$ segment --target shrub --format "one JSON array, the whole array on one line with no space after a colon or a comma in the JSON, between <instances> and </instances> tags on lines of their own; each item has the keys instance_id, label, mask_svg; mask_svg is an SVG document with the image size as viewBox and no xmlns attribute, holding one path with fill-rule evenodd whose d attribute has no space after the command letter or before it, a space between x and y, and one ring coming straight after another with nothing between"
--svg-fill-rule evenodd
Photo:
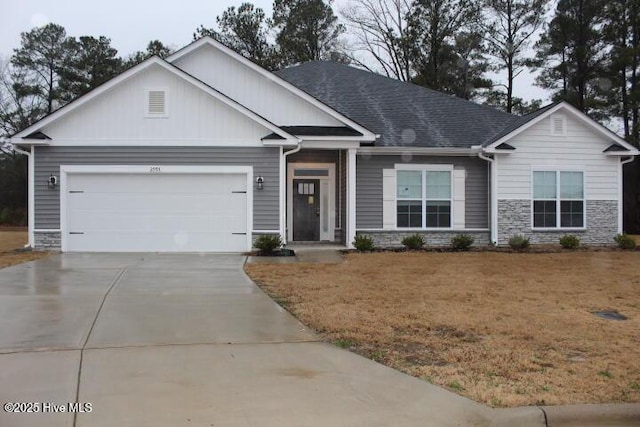
<instances>
[{"instance_id":1,"label":"shrub","mask_svg":"<svg viewBox=\"0 0 640 427\"><path fill-rule=\"evenodd\" d=\"M266 254L272 254L274 250L282 246L282 240L280 235L261 235L254 241L254 247L260 250L261 253Z\"/></svg>"},{"instance_id":2,"label":"shrub","mask_svg":"<svg viewBox=\"0 0 640 427\"><path fill-rule=\"evenodd\" d=\"M524 250L530 247L530 239L522 235L515 235L509 239L509 246L514 250Z\"/></svg>"},{"instance_id":3,"label":"shrub","mask_svg":"<svg viewBox=\"0 0 640 427\"><path fill-rule=\"evenodd\" d=\"M560 245L565 249L577 249L580 245L580 240L578 236L567 234L569 235L563 235L559 240Z\"/></svg>"},{"instance_id":4,"label":"shrub","mask_svg":"<svg viewBox=\"0 0 640 427\"><path fill-rule=\"evenodd\" d=\"M361 252L366 251L370 251L374 249L375 245L372 237L365 235L356 235L353 244L356 249Z\"/></svg>"},{"instance_id":5,"label":"shrub","mask_svg":"<svg viewBox=\"0 0 640 427\"><path fill-rule=\"evenodd\" d=\"M632 237L625 233L620 234L616 235L614 239L620 248L626 250L632 250L636 248L636 243L633 237Z\"/></svg>"},{"instance_id":6,"label":"shrub","mask_svg":"<svg viewBox=\"0 0 640 427\"><path fill-rule=\"evenodd\" d=\"M465 234L460 234L455 236L451 240L451 246L453 250L458 251L464 251L468 250L474 242L474 238L472 236Z\"/></svg>"},{"instance_id":7,"label":"shrub","mask_svg":"<svg viewBox=\"0 0 640 427\"><path fill-rule=\"evenodd\" d=\"M426 243L423 235L419 234L415 234L408 236L404 237L401 242L403 246L404 246L408 249L413 250L417 250L422 248Z\"/></svg>"}]
</instances>

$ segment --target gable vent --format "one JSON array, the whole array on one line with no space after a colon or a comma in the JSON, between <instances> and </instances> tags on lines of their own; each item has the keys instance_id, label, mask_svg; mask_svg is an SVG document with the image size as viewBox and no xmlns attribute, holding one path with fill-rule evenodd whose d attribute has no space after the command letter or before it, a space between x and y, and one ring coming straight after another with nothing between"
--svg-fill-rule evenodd
<instances>
[{"instance_id":1,"label":"gable vent","mask_svg":"<svg viewBox=\"0 0 640 427\"><path fill-rule=\"evenodd\" d=\"M162 90L150 90L148 93L148 97L147 114L151 116L166 116L167 113L166 108L166 92Z\"/></svg>"},{"instance_id":2,"label":"gable vent","mask_svg":"<svg viewBox=\"0 0 640 427\"><path fill-rule=\"evenodd\" d=\"M566 135L566 119L564 115L556 115L551 116L551 134L555 136L562 136Z\"/></svg>"}]
</instances>

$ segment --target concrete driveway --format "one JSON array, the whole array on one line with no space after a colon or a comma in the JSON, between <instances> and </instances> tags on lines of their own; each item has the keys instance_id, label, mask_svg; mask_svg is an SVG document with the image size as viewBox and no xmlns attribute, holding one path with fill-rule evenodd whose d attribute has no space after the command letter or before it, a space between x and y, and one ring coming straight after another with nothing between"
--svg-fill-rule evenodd
<instances>
[{"instance_id":1,"label":"concrete driveway","mask_svg":"<svg viewBox=\"0 0 640 427\"><path fill-rule=\"evenodd\" d=\"M493 410L348 352L317 341L317 337L264 294L243 274L244 257L233 255L109 254L65 254L0 270L0 402L39 402L39 413L0 413L0 426L363 426L490 425L493 421ZM59 405L70 402L91 403L91 413L44 413L43 403Z\"/></svg>"}]
</instances>

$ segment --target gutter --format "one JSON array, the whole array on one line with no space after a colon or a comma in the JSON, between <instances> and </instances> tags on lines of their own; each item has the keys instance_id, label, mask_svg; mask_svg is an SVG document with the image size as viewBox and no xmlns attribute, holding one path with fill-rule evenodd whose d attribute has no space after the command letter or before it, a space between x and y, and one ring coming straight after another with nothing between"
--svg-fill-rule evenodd
<instances>
[{"instance_id":1,"label":"gutter","mask_svg":"<svg viewBox=\"0 0 640 427\"><path fill-rule=\"evenodd\" d=\"M483 151L476 153L480 159L487 161L490 165L491 174L490 177L490 219L491 223L490 230L492 244L497 245L498 241L498 227L497 214L498 210L497 191L497 168L495 162L495 158L487 157Z\"/></svg>"},{"instance_id":2,"label":"gutter","mask_svg":"<svg viewBox=\"0 0 640 427\"><path fill-rule=\"evenodd\" d=\"M626 159L621 160L621 165L625 165L626 164L634 161L636 157L632 156Z\"/></svg>"},{"instance_id":3,"label":"gutter","mask_svg":"<svg viewBox=\"0 0 640 427\"><path fill-rule=\"evenodd\" d=\"M284 152L282 146L281 149L282 157L280 174L281 178L280 185L280 200L281 220L280 218L281 226L281 235L283 244L287 245L287 232L286 234L287 226L286 186L287 184L286 174L287 166L287 157L292 154L299 152L302 148L302 143L298 141L297 147L287 152Z\"/></svg>"},{"instance_id":4,"label":"gutter","mask_svg":"<svg viewBox=\"0 0 640 427\"><path fill-rule=\"evenodd\" d=\"M18 153L28 157L28 243L23 247L28 248L33 248L34 242L34 190L35 186L34 181L34 160L33 151L25 151L12 144L12 149Z\"/></svg>"}]
</instances>

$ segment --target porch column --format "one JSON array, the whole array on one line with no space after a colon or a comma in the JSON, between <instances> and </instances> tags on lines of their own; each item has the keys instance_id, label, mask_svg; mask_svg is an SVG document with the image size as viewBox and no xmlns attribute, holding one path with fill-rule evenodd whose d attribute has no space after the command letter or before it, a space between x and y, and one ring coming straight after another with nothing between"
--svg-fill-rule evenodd
<instances>
[{"instance_id":1,"label":"porch column","mask_svg":"<svg viewBox=\"0 0 640 427\"><path fill-rule=\"evenodd\" d=\"M357 148L348 149L347 166L347 183L346 187L347 195L347 202L346 211L347 215L346 228L346 246L349 248L353 248L353 243L356 233L356 158Z\"/></svg>"}]
</instances>

